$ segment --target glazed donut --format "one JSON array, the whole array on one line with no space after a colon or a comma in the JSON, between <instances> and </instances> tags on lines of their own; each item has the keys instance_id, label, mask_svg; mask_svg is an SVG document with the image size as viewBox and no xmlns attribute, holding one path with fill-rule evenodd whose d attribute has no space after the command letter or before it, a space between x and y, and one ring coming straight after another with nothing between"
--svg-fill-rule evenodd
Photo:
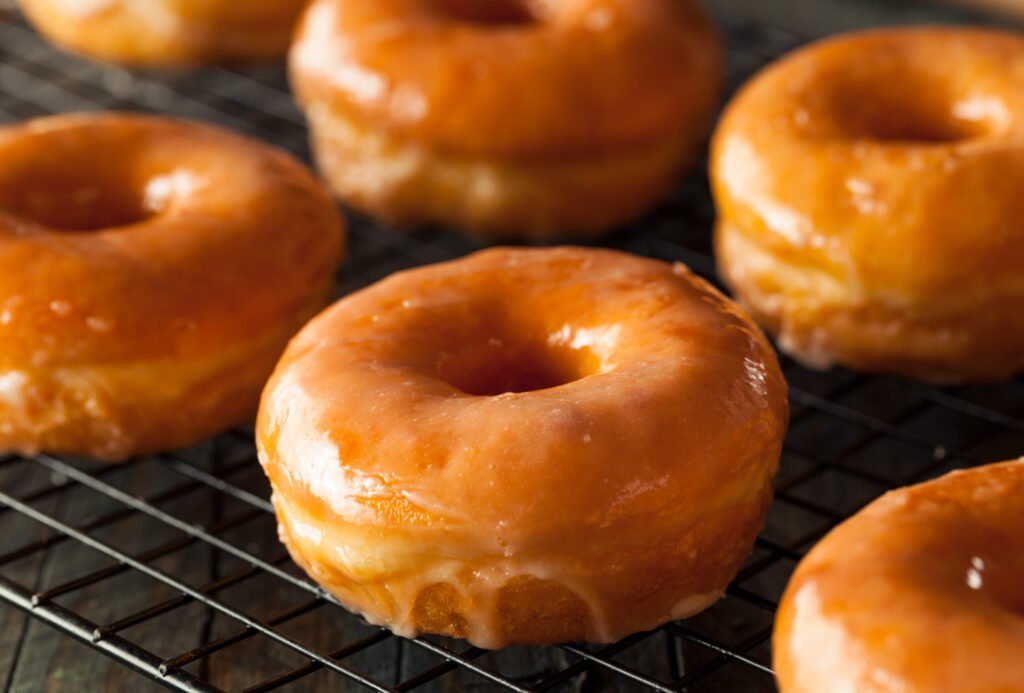
<instances>
[{"instance_id":1,"label":"glazed donut","mask_svg":"<svg viewBox=\"0 0 1024 693\"><path fill-rule=\"evenodd\" d=\"M294 26L307 0L18 0L25 15L39 31L56 44L70 50L99 60L141 67L181 67L212 63L231 63L281 58L286 54Z\"/></svg>"},{"instance_id":2,"label":"glazed donut","mask_svg":"<svg viewBox=\"0 0 1024 693\"><path fill-rule=\"evenodd\" d=\"M354 207L399 225L438 224L456 226L482 237L544 239L556 236L592 237L644 211L663 195L702 137L721 82L720 46L708 19L692 0L314 0L300 24L290 56L292 85L309 121L315 158L336 193Z\"/></svg>"},{"instance_id":3,"label":"glazed donut","mask_svg":"<svg viewBox=\"0 0 1024 693\"><path fill-rule=\"evenodd\" d=\"M684 268L602 249L490 249L456 261L400 273L342 300L313 320L291 343L264 392L257 423L258 456L272 484L280 535L297 563L347 607L405 637L428 631L463 638L483 648L577 640L608 642L700 611L718 599L746 556L765 519L787 416L786 387L775 357L759 330L733 304Z\"/></svg>"},{"instance_id":4,"label":"glazed donut","mask_svg":"<svg viewBox=\"0 0 1024 693\"><path fill-rule=\"evenodd\" d=\"M833 363L939 381L1002 379L1024 369L1024 96L1024 36L981 29L919 28L876 31L827 40L785 58L759 75L730 103L712 142L713 188L719 211L716 242L720 271L740 300L769 331L777 335L781 348L806 364L823 368Z\"/></svg>"},{"instance_id":5,"label":"glazed donut","mask_svg":"<svg viewBox=\"0 0 1024 693\"><path fill-rule=\"evenodd\" d=\"M895 491L878 500L833 531L800 563L780 606L773 638L774 662L782 693L891 693L895 691L981 693L1021 691L1024 680L1024 500L1024 459L949 474L935 481Z\"/></svg>"},{"instance_id":6,"label":"glazed donut","mask_svg":"<svg viewBox=\"0 0 1024 693\"><path fill-rule=\"evenodd\" d=\"M111 460L196 442L254 414L261 388L290 336L327 301L343 241L343 225L329 196L297 161L271 148L208 126L154 117L106 114L50 117L0 129L0 451L69 453Z\"/></svg>"}]
</instances>

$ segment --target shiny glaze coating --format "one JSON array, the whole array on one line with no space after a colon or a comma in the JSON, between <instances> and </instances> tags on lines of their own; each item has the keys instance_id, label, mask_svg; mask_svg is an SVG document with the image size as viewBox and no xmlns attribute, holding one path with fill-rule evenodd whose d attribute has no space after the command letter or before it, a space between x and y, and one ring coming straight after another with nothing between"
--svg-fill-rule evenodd
<instances>
[{"instance_id":1,"label":"shiny glaze coating","mask_svg":"<svg viewBox=\"0 0 1024 693\"><path fill-rule=\"evenodd\" d=\"M294 25L305 5L305 0L18 0L24 13L41 33L60 46L99 60L142 67L182 67L206 64L269 60L283 57L287 50Z\"/></svg>"},{"instance_id":2,"label":"shiny glaze coating","mask_svg":"<svg viewBox=\"0 0 1024 693\"><path fill-rule=\"evenodd\" d=\"M342 251L343 227L334 204L305 168L282 152L208 126L146 116L103 114L45 118L0 129L0 450L65 452L110 459L191 443L253 415L262 385L290 336L327 301L333 273Z\"/></svg>"},{"instance_id":3,"label":"shiny glaze coating","mask_svg":"<svg viewBox=\"0 0 1024 693\"><path fill-rule=\"evenodd\" d=\"M765 519L787 416L786 387L773 352L758 329L733 304L684 268L602 249L487 250L461 260L400 273L337 303L312 321L292 342L264 391L256 430L260 459L271 481L282 539L309 574L350 608L404 636L427 631L457 636L487 648L582 639L604 643L700 611L718 598L743 561Z\"/></svg>"},{"instance_id":4,"label":"shiny glaze coating","mask_svg":"<svg viewBox=\"0 0 1024 693\"><path fill-rule=\"evenodd\" d=\"M757 320L778 336L781 347L806 363L822 367L835 363L941 381L1003 378L1024 369L1024 167L1024 37L1010 33L964 28L914 28L853 34L821 42L788 56L755 77L728 107L712 142L712 179L719 216L716 244L722 274Z\"/></svg>"},{"instance_id":5,"label":"shiny glaze coating","mask_svg":"<svg viewBox=\"0 0 1024 693\"><path fill-rule=\"evenodd\" d=\"M1024 512L1024 459L953 473L931 482L890 492L835 529L800 564L779 607L773 642L774 662L782 693L891 693L902 690L917 693L1017 693L1024 689Z\"/></svg>"},{"instance_id":6,"label":"shiny glaze coating","mask_svg":"<svg viewBox=\"0 0 1024 693\"><path fill-rule=\"evenodd\" d=\"M432 222L451 224L488 237L547 237L566 234L594 235L644 210L663 194L702 135L721 82L720 47L707 18L693 0L497 0L487 4L455 0L314 0L300 24L290 58L293 89L309 117L318 162L340 196L377 216L405 224Z\"/></svg>"}]
</instances>

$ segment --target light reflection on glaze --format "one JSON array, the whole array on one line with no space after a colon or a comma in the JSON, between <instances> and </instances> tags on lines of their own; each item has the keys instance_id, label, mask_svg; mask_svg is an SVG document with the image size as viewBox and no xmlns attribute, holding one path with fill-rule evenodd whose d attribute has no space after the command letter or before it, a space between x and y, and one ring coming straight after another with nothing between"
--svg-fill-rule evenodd
<instances>
[{"instance_id":1,"label":"light reflection on glaze","mask_svg":"<svg viewBox=\"0 0 1024 693\"><path fill-rule=\"evenodd\" d=\"M29 384L29 378L24 372L16 371L7 371L0 373L0 401L10 407L17 408L24 407L27 401L27 388Z\"/></svg>"},{"instance_id":2,"label":"light reflection on glaze","mask_svg":"<svg viewBox=\"0 0 1024 693\"><path fill-rule=\"evenodd\" d=\"M810 693L820 681L829 681L829 688L814 693L869 693L860 689L860 683L853 677L848 678L835 675L845 667L835 659L835 655L850 648L847 632L843 625L823 614L820 595L813 584L795 594L794 601L796 615L786 643L790 652L815 653L806 659L806 667L800 672L792 690L783 692L802 691ZM822 643L830 643L829 647L823 650Z\"/></svg>"},{"instance_id":3,"label":"light reflection on glaze","mask_svg":"<svg viewBox=\"0 0 1024 693\"><path fill-rule=\"evenodd\" d=\"M985 563L980 557L972 557L971 564L967 571L967 575L966 579L968 587L975 590L980 590L983 586L983 572L985 568Z\"/></svg>"},{"instance_id":4,"label":"light reflection on glaze","mask_svg":"<svg viewBox=\"0 0 1024 693\"><path fill-rule=\"evenodd\" d=\"M366 104L379 102L388 95L389 85L381 76L354 63L343 59L345 42L339 41L334 28L337 22L338 7L332 3L318 2L311 5L304 23L304 40L296 43L290 57L292 68L309 71L321 76L355 103Z\"/></svg>"},{"instance_id":5,"label":"light reflection on glaze","mask_svg":"<svg viewBox=\"0 0 1024 693\"><path fill-rule=\"evenodd\" d=\"M952 113L959 119L979 124L997 131L1002 131L1009 127L1014 120L1014 116L1003 99L991 94L976 93L957 101L952 105ZM1021 114L1017 114L1018 119Z\"/></svg>"},{"instance_id":6,"label":"light reflection on glaze","mask_svg":"<svg viewBox=\"0 0 1024 693\"><path fill-rule=\"evenodd\" d=\"M349 522L357 522L376 519L374 511L363 504L361 500L393 497L394 493L383 478L370 474L364 474L345 466L343 452L331 441L326 433L317 437L308 436L300 427L289 425L287 419L315 416L315 404L309 401L300 385L286 374L279 382L274 410L281 419L277 425L280 432L278 445L291 451L293 463L284 467L285 471L292 479L317 493L339 518Z\"/></svg>"},{"instance_id":7,"label":"light reflection on glaze","mask_svg":"<svg viewBox=\"0 0 1024 693\"><path fill-rule=\"evenodd\" d=\"M556 346L567 346L572 349L577 350L587 349L591 351L605 362L614 351L620 338L621 326L613 324L594 327L577 327L567 323L559 330L548 338L549 344Z\"/></svg>"},{"instance_id":8,"label":"light reflection on glaze","mask_svg":"<svg viewBox=\"0 0 1024 693\"><path fill-rule=\"evenodd\" d=\"M177 169L168 174L154 177L146 184L143 195L144 208L155 213L165 212L174 200L182 200L199 191L204 186L205 181L193 172L185 169Z\"/></svg>"},{"instance_id":9,"label":"light reflection on glaze","mask_svg":"<svg viewBox=\"0 0 1024 693\"><path fill-rule=\"evenodd\" d=\"M729 173L718 180L733 196L744 199L756 216L762 219L767 229L778 234L796 247L810 246L815 248L823 244L814 232L812 221L792 206L786 205L775 198L761 184L770 173L760 154L750 142L738 137L724 137L717 157L716 169Z\"/></svg>"},{"instance_id":10,"label":"light reflection on glaze","mask_svg":"<svg viewBox=\"0 0 1024 693\"><path fill-rule=\"evenodd\" d=\"M63 11L76 18L88 18L92 16L109 10L123 0L51 0L52 3L57 6Z\"/></svg>"},{"instance_id":11,"label":"light reflection on glaze","mask_svg":"<svg viewBox=\"0 0 1024 693\"><path fill-rule=\"evenodd\" d=\"M762 397L768 397L769 378L766 365L763 361L757 360L748 357L744 359L744 365L748 378L748 382L753 390Z\"/></svg>"}]
</instances>

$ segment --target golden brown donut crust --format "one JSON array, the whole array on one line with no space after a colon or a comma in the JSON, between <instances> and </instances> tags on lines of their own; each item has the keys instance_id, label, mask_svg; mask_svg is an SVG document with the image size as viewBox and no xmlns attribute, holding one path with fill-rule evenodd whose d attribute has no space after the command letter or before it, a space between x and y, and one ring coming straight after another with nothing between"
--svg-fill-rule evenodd
<instances>
[{"instance_id":1,"label":"golden brown donut crust","mask_svg":"<svg viewBox=\"0 0 1024 693\"><path fill-rule=\"evenodd\" d=\"M692 0L499 0L488 5L495 15L487 17L482 4L445 0L314 0L300 25L290 57L292 84L300 103L308 113L317 161L341 198L375 215L401 224L438 223L456 225L482 236L541 238L562 234L595 235L644 210L665 191L702 135L721 81L720 47L708 19Z\"/></svg>"},{"instance_id":2,"label":"golden brown donut crust","mask_svg":"<svg viewBox=\"0 0 1024 693\"><path fill-rule=\"evenodd\" d=\"M701 610L717 599L740 566L765 518L786 421L786 388L774 355L757 328L733 304L682 267L605 250L561 248L542 250L491 249L457 261L397 274L339 302L312 321L293 341L264 391L257 427L259 457L271 481L282 539L299 565L350 609L405 636L430 632L462 637L481 647L580 640L607 642Z\"/></svg>"},{"instance_id":3,"label":"golden brown donut crust","mask_svg":"<svg viewBox=\"0 0 1024 693\"><path fill-rule=\"evenodd\" d=\"M1024 481L1024 459L949 474L937 480L891 492L835 529L801 562L780 604L773 641L774 663L782 693L889 693L893 691L979 693L1013 693L1020 690L1024 677Z\"/></svg>"},{"instance_id":4,"label":"golden brown donut crust","mask_svg":"<svg viewBox=\"0 0 1024 693\"><path fill-rule=\"evenodd\" d=\"M18 0L22 10L37 29L56 44L70 50L99 60L141 67L183 67L207 64L270 60L284 57L289 45L294 25L305 5L305 0Z\"/></svg>"},{"instance_id":5,"label":"golden brown donut crust","mask_svg":"<svg viewBox=\"0 0 1024 693\"><path fill-rule=\"evenodd\" d=\"M105 114L45 118L0 129L0 450L66 452L110 459L192 443L252 415L262 384L290 335L326 302L343 245L343 224L330 198L303 166L280 151L208 126L154 117Z\"/></svg>"},{"instance_id":6,"label":"golden brown donut crust","mask_svg":"<svg viewBox=\"0 0 1024 693\"><path fill-rule=\"evenodd\" d=\"M1004 378L1024 368L1024 198L1020 193L1024 177L1024 36L990 30L953 28L917 28L866 32L824 41L789 55L754 78L729 105L713 140L711 168L719 218L716 245L722 275L757 319L778 337L782 348L807 364L823 367L834 363L940 381Z\"/></svg>"}]
</instances>

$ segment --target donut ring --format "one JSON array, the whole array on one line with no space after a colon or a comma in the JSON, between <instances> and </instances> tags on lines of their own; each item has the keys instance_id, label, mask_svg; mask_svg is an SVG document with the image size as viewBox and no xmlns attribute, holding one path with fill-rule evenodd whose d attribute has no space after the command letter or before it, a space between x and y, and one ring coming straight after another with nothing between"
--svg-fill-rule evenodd
<instances>
[{"instance_id":1,"label":"donut ring","mask_svg":"<svg viewBox=\"0 0 1024 693\"><path fill-rule=\"evenodd\" d=\"M999 380L1024 369L1024 194L1024 37L990 30L931 28L872 31L825 41L786 57L757 76L728 107L712 143L712 174L719 215L716 243L721 272L740 300L778 338L781 348L808 365L823 367L834 363L940 381Z\"/></svg>"},{"instance_id":2,"label":"donut ring","mask_svg":"<svg viewBox=\"0 0 1024 693\"><path fill-rule=\"evenodd\" d=\"M0 451L71 453L112 460L197 442L254 414L261 388L291 334L327 301L343 238L343 225L329 197L299 163L276 150L211 127L155 117L106 114L50 117L0 129Z\"/></svg>"},{"instance_id":3,"label":"donut ring","mask_svg":"<svg viewBox=\"0 0 1024 693\"><path fill-rule=\"evenodd\" d=\"M407 637L426 631L460 637L484 648L582 639L604 643L702 610L722 595L764 523L787 416L786 387L773 352L755 326L724 297L683 268L602 249L488 250L457 261L400 273L342 300L316 318L292 341L265 390L256 427L259 458L272 484L281 537L298 564L350 609Z\"/></svg>"},{"instance_id":4,"label":"donut ring","mask_svg":"<svg viewBox=\"0 0 1024 693\"><path fill-rule=\"evenodd\" d=\"M834 530L800 563L780 606L773 638L774 662L782 693L888 693L892 691L986 693L1019 691L1024 680L1024 537L1024 459L950 474L937 480L889 493Z\"/></svg>"},{"instance_id":5,"label":"donut ring","mask_svg":"<svg viewBox=\"0 0 1024 693\"><path fill-rule=\"evenodd\" d=\"M35 27L50 40L61 47L99 60L141 67L163 68L278 59L286 54L294 25L305 4L303 0L18 0L22 10Z\"/></svg>"},{"instance_id":6,"label":"donut ring","mask_svg":"<svg viewBox=\"0 0 1024 693\"><path fill-rule=\"evenodd\" d=\"M319 167L340 197L369 214L400 225L437 224L456 226L482 237L547 239L553 236L592 237L643 212L668 190L683 164L701 140L721 83L721 49L708 19L692 0L314 0L300 24L290 58L292 85L310 123L313 148Z\"/></svg>"}]
</instances>

